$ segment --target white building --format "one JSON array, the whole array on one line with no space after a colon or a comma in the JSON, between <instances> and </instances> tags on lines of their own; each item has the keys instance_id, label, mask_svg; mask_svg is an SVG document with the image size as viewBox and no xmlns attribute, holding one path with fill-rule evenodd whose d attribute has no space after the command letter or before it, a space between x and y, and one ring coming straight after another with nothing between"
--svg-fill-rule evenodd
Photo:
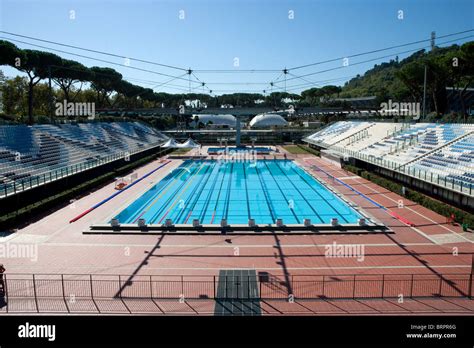
<instances>
[{"instance_id":1,"label":"white building","mask_svg":"<svg viewBox=\"0 0 474 348\"><path fill-rule=\"evenodd\" d=\"M200 123L204 124L206 127L219 128L235 128L236 124L236 117L232 115L228 114L195 114L192 116L193 122L190 124L196 126Z\"/></svg>"},{"instance_id":2,"label":"white building","mask_svg":"<svg viewBox=\"0 0 474 348\"><path fill-rule=\"evenodd\" d=\"M278 126L280 127L289 125L288 124L288 123L281 115L268 113L269 114L261 114L257 115L251 120L249 124L251 128L268 128Z\"/></svg>"}]
</instances>

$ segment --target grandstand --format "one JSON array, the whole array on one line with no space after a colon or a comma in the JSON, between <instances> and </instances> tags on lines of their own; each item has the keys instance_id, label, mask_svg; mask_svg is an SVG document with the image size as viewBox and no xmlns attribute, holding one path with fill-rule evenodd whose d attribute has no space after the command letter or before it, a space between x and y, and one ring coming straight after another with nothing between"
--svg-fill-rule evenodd
<instances>
[{"instance_id":1,"label":"grandstand","mask_svg":"<svg viewBox=\"0 0 474 348\"><path fill-rule=\"evenodd\" d=\"M332 124L304 139L309 144L342 156L348 156L417 178L471 196L474 185L474 124L404 123L406 124L378 122L343 121Z\"/></svg>"},{"instance_id":2,"label":"grandstand","mask_svg":"<svg viewBox=\"0 0 474 348\"><path fill-rule=\"evenodd\" d=\"M168 137L139 122L115 122L113 123L87 123L52 125L48 124L31 126L20 125L16 126L0 126L0 197L4 197L27 189L36 186L110 162L159 146L165 142Z\"/></svg>"}]
</instances>

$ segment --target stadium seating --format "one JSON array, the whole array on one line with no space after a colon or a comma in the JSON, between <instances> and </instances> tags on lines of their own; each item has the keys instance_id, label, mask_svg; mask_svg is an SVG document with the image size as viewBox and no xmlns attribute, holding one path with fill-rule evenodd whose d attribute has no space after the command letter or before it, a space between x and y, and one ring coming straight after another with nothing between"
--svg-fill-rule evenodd
<instances>
[{"instance_id":1,"label":"stadium seating","mask_svg":"<svg viewBox=\"0 0 474 348\"><path fill-rule=\"evenodd\" d=\"M307 142L343 155L348 154L357 158L416 176L429 181L451 186L458 185L461 191L465 188L474 188L474 124L453 124L419 123L402 124L382 122L374 123L355 121L341 121L332 124L304 139Z\"/></svg>"},{"instance_id":2,"label":"stadium seating","mask_svg":"<svg viewBox=\"0 0 474 348\"><path fill-rule=\"evenodd\" d=\"M342 140L368 127L374 123L369 122L347 121L340 121L342 122L337 122L310 136L308 138L311 142L316 143L320 143L324 145L333 145Z\"/></svg>"},{"instance_id":3,"label":"stadium seating","mask_svg":"<svg viewBox=\"0 0 474 348\"><path fill-rule=\"evenodd\" d=\"M47 178L52 179L58 177L58 170L64 177L64 172L69 174L68 168L82 168L91 167L112 159L117 159L163 144L168 138L152 128L137 122L122 122L108 123L102 122L100 123L86 123L53 125L49 124L30 126L0 126L0 197L28 186L33 182L40 184L39 178Z\"/></svg>"},{"instance_id":4,"label":"stadium seating","mask_svg":"<svg viewBox=\"0 0 474 348\"><path fill-rule=\"evenodd\" d=\"M444 176L448 179L454 180L456 184L470 187L474 187L474 135L469 135L461 140L418 160L413 163L414 167L420 170L428 171L436 176Z\"/></svg>"}]
</instances>

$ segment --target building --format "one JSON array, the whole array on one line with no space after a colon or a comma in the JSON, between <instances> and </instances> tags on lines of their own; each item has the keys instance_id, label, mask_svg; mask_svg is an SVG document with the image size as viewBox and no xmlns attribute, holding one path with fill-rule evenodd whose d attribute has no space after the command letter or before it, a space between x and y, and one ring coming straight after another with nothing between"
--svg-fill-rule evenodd
<instances>
[{"instance_id":1,"label":"building","mask_svg":"<svg viewBox=\"0 0 474 348\"><path fill-rule=\"evenodd\" d=\"M192 119L191 125L197 127L201 123L208 128L235 128L236 124L236 117L230 114L193 114Z\"/></svg>"},{"instance_id":2,"label":"building","mask_svg":"<svg viewBox=\"0 0 474 348\"><path fill-rule=\"evenodd\" d=\"M286 126L289 124L288 123L283 117L278 114L272 114L269 113L265 114L261 114L257 115L249 122L249 126L252 128L259 128L280 127Z\"/></svg>"}]
</instances>

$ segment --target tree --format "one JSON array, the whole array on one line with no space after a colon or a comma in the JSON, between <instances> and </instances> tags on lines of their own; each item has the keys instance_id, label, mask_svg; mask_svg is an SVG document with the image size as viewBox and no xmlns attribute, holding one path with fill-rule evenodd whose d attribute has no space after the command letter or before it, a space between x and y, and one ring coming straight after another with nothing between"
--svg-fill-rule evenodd
<instances>
[{"instance_id":1,"label":"tree","mask_svg":"<svg viewBox=\"0 0 474 348\"><path fill-rule=\"evenodd\" d=\"M103 68L95 66L89 69L92 72L91 87L96 91L97 103L99 107L103 107L107 105L112 106L109 99L111 93L121 88L122 75L113 69L109 68Z\"/></svg>"},{"instance_id":2,"label":"tree","mask_svg":"<svg viewBox=\"0 0 474 348\"><path fill-rule=\"evenodd\" d=\"M423 93L424 69L424 64L420 60L416 60L406 64L399 70L395 74L398 79L408 88L413 99L413 101L418 102L422 99Z\"/></svg>"},{"instance_id":3,"label":"tree","mask_svg":"<svg viewBox=\"0 0 474 348\"><path fill-rule=\"evenodd\" d=\"M67 102L71 100L75 100L77 95L82 88L82 83L85 82L90 81L92 77L91 71L86 67L80 63L72 60L62 59L61 65L57 66L51 67L52 78L55 83L59 86L64 93L64 97ZM75 95L71 97L70 93L73 86L76 82L81 82L81 87L76 91Z\"/></svg>"},{"instance_id":4,"label":"tree","mask_svg":"<svg viewBox=\"0 0 474 348\"><path fill-rule=\"evenodd\" d=\"M456 51L446 55L444 63L448 70L448 74L451 78L450 81L451 85L458 94L460 99L463 116L465 122L467 117L467 112L465 96L468 87L472 86L474 79L474 42L469 42L464 44Z\"/></svg>"},{"instance_id":5,"label":"tree","mask_svg":"<svg viewBox=\"0 0 474 348\"><path fill-rule=\"evenodd\" d=\"M38 84L43 79L48 77L50 67L54 65L60 65L62 60L60 57L54 54L47 52L25 49L27 50L22 50L21 64L16 68L26 73L28 77L28 119L29 124L33 124L33 98L34 86Z\"/></svg>"},{"instance_id":6,"label":"tree","mask_svg":"<svg viewBox=\"0 0 474 348\"><path fill-rule=\"evenodd\" d=\"M341 87L333 85L329 85L319 88L315 87L302 92L301 96L303 100L313 106L318 105L322 103L327 103L331 97L338 95L342 91Z\"/></svg>"},{"instance_id":7,"label":"tree","mask_svg":"<svg viewBox=\"0 0 474 348\"><path fill-rule=\"evenodd\" d=\"M307 102L309 106L314 106L319 104L319 99L322 95L321 90L320 88L315 87L307 90L304 90L301 94L303 100Z\"/></svg>"},{"instance_id":8,"label":"tree","mask_svg":"<svg viewBox=\"0 0 474 348\"><path fill-rule=\"evenodd\" d=\"M27 94L28 84L27 79L23 77L18 76L11 79L7 79L3 85L2 91L3 103L3 110L4 114L8 116L12 116L19 120L20 120L22 116L26 114L27 110Z\"/></svg>"},{"instance_id":9,"label":"tree","mask_svg":"<svg viewBox=\"0 0 474 348\"><path fill-rule=\"evenodd\" d=\"M140 86L135 85L124 80L121 80L116 87L116 92L120 94L114 98L113 105L119 103L129 108L134 107L138 107L139 105L138 101L140 96L147 90Z\"/></svg>"},{"instance_id":10,"label":"tree","mask_svg":"<svg viewBox=\"0 0 474 348\"><path fill-rule=\"evenodd\" d=\"M21 51L17 46L12 43L8 41L0 40L0 65L8 65L12 67L17 67L15 66L16 60L17 58L21 58Z\"/></svg>"}]
</instances>

